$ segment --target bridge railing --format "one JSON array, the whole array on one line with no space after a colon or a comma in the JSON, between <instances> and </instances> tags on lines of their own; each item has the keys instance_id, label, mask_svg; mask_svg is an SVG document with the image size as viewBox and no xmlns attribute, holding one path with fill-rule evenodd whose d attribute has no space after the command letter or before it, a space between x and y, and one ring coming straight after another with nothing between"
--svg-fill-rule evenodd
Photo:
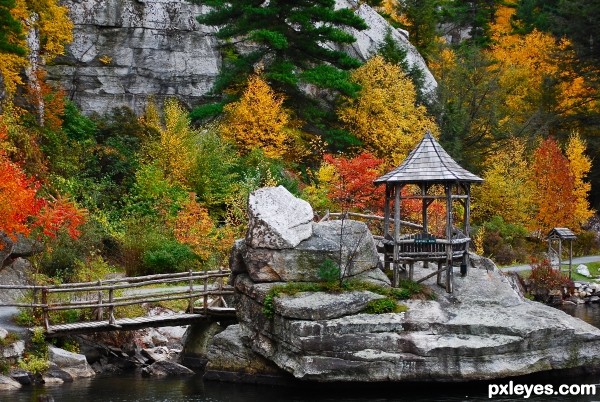
<instances>
[{"instance_id":1,"label":"bridge railing","mask_svg":"<svg viewBox=\"0 0 600 402\"><path fill-rule=\"evenodd\" d=\"M50 326L51 313L72 310L79 311L83 309L91 309L93 318L97 321L103 321L106 314L109 325L116 325L115 308L146 303L154 303L163 301L188 300L187 312L194 312L196 301L203 300L201 309L206 316L211 303L224 302L223 296L234 294L232 288L223 284L223 278L227 278L231 272L227 270L215 270L213 271L190 271L178 273L161 274L133 277L126 277L89 282L71 283L56 285L0 285L0 290L22 290L31 292L31 302L14 302L0 304L0 306L6 306L24 308L30 308L37 312L41 312L41 317L46 331ZM175 284L186 283L175 287L147 288L151 286Z\"/></svg>"}]
</instances>

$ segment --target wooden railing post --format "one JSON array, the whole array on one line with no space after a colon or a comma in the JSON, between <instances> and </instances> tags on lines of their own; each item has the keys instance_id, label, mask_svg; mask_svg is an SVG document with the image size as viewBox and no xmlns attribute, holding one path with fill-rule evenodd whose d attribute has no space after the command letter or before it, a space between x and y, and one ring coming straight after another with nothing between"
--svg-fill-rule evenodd
<instances>
[{"instance_id":1,"label":"wooden railing post","mask_svg":"<svg viewBox=\"0 0 600 402\"><path fill-rule=\"evenodd\" d=\"M114 315L114 304L113 306L114 300L114 290L112 286L110 289L109 287L109 325L116 325L116 321Z\"/></svg>"},{"instance_id":2,"label":"wooden railing post","mask_svg":"<svg viewBox=\"0 0 600 402\"><path fill-rule=\"evenodd\" d=\"M208 314L208 274L205 274L204 281L204 292L203 303L204 303L203 307L204 315L207 316Z\"/></svg>"},{"instance_id":3,"label":"wooden railing post","mask_svg":"<svg viewBox=\"0 0 600 402\"><path fill-rule=\"evenodd\" d=\"M49 326L49 322L48 301L48 289L45 285L42 289L42 302L43 308L42 306L43 313L43 317L44 325L47 332L48 330Z\"/></svg>"},{"instance_id":4,"label":"wooden railing post","mask_svg":"<svg viewBox=\"0 0 600 402\"><path fill-rule=\"evenodd\" d=\"M103 295L102 296L102 291L101 288L98 292L98 304L97 315L96 319L99 321L103 320L103 309L102 304L103 306L103 299L102 301ZM102 285L102 281L100 280L99 279L97 283L100 288Z\"/></svg>"},{"instance_id":5,"label":"wooden railing post","mask_svg":"<svg viewBox=\"0 0 600 402\"><path fill-rule=\"evenodd\" d=\"M193 313L194 309L193 288L193 278L192 280L193 275L193 271L191 269L188 271L189 275L189 296L187 312L189 313Z\"/></svg>"}]
</instances>

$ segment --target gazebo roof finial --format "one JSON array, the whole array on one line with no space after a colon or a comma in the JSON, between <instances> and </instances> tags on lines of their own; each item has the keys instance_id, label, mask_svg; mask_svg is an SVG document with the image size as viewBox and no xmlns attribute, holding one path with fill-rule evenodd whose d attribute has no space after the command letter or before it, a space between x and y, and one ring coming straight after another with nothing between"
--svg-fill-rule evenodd
<instances>
[{"instance_id":1,"label":"gazebo roof finial","mask_svg":"<svg viewBox=\"0 0 600 402\"><path fill-rule=\"evenodd\" d=\"M375 180L374 183L379 184L388 182L409 183L427 183L462 182L479 183L484 181L481 178L461 167L441 146L428 130L419 144L411 152L403 162L396 168Z\"/></svg>"}]
</instances>

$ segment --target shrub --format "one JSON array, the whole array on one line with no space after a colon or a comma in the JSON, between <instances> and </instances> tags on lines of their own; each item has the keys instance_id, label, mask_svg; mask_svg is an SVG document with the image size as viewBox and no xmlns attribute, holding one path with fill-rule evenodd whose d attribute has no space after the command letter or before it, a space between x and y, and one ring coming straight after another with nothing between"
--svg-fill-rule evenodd
<instances>
[{"instance_id":1,"label":"shrub","mask_svg":"<svg viewBox=\"0 0 600 402\"><path fill-rule=\"evenodd\" d=\"M573 243L573 254L579 256L595 254L600 250L600 242L597 233L590 231L582 231L577 235L577 239Z\"/></svg>"},{"instance_id":2,"label":"shrub","mask_svg":"<svg viewBox=\"0 0 600 402\"><path fill-rule=\"evenodd\" d=\"M529 278L532 283L531 290L533 294L542 297L546 295L553 290L558 290L564 287L572 288L572 281L565 276L558 270L554 269L548 259L544 259L542 260L533 260L531 264L532 270Z\"/></svg>"},{"instance_id":3,"label":"shrub","mask_svg":"<svg viewBox=\"0 0 600 402\"><path fill-rule=\"evenodd\" d=\"M144 267L144 273L149 274L177 272L185 271L194 267L197 260L196 256L188 246L171 239L167 239L157 247L147 250L142 255L142 259Z\"/></svg>"},{"instance_id":4,"label":"shrub","mask_svg":"<svg viewBox=\"0 0 600 402\"><path fill-rule=\"evenodd\" d=\"M46 358L40 357L33 355L27 355L21 359L18 364L20 368L26 371L30 372L34 374L42 374L48 370L49 366L49 361L46 360Z\"/></svg>"},{"instance_id":5,"label":"shrub","mask_svg":"<svg viewBox=\"0 0 600 402\"><path fill-rule=\"evenodd\" d=\"M326 259L319 267L318 274L319 279L324 282L336 282L340 280L340 276L341 272L339 266L335 262L330 259Z\"/></svg>"}]
</instances>

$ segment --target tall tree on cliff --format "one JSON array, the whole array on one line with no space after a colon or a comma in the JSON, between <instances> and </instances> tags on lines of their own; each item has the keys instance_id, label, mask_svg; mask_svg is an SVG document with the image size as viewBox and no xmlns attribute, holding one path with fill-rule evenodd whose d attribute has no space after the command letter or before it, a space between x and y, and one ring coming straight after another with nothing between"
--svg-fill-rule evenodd
<instances>
[{"instance_id":1,"label":"tall tree on cliff","mask_svg":"<svg viewBox=\"0 0 600 402\"><path fill-rule=\"evenodd\" d=\"M350 27L359 31L367 28L366 23L349 8L335 9L335 0L304 0L291 2L276 0L202 0L202 4L212 7L211 11L197 18L201 24L219 27L217 37L223 40L224 66L213 90L218 93L226 89L240 94L249 76L259 67L263 69L263 76L277 93L285 93L288 104L293 104L305 122L312 123L317 129L326 115L300 88L309 84L321 89L326 89L349 96L354 96L358 88L351 82L347 71L361 65L360 61L333 47L350 44L357 40L347 31ZM201 118L206 116L206 109L192 113L192 117ZM211 112L220 112L219 108L211 107ZM200 0L190 0L196 4Z\"/></svg>"}]
</instances>

